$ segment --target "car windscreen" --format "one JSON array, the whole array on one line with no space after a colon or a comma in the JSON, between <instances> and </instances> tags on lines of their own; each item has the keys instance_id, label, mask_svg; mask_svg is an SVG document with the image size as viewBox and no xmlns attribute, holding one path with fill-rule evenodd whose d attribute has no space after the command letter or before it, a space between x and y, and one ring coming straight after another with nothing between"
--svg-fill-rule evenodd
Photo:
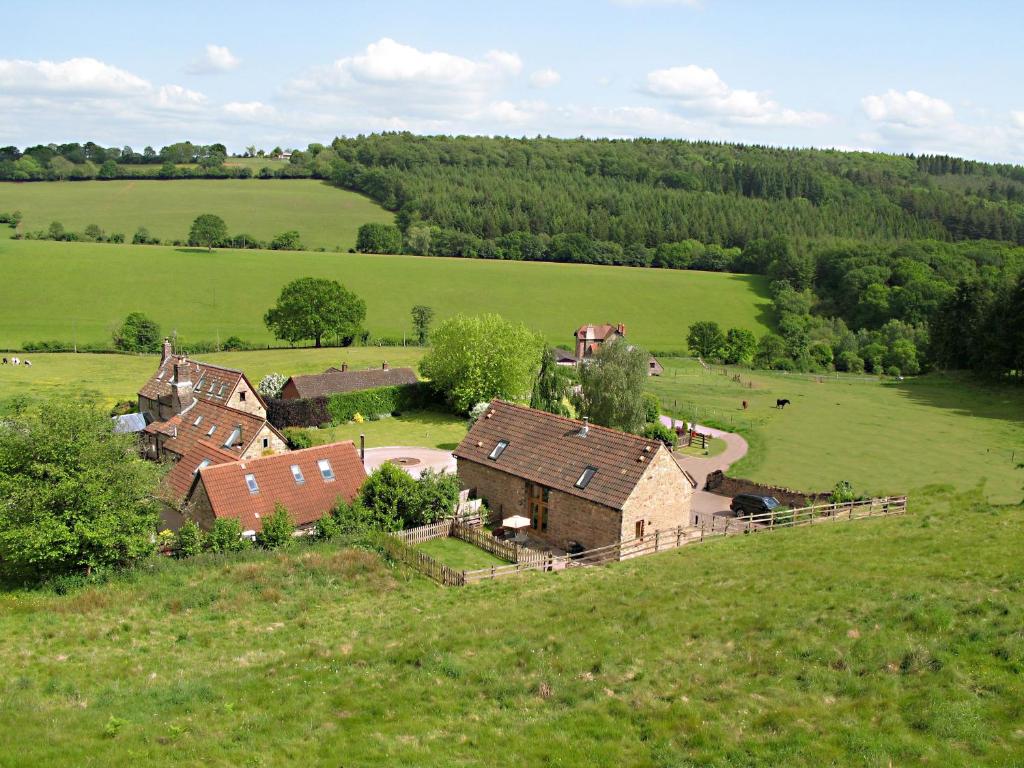
<instances>
[{"instance_id":1,"label":"car windscreen","mask_svg":"<svg viewBox=\"0 0 1024 768\"><path fill-rule=\"evenodd\" d=\"M773 497L764 497L765 507L769 510L779 506L780 502Z\"/></svg>"}]
</instances>

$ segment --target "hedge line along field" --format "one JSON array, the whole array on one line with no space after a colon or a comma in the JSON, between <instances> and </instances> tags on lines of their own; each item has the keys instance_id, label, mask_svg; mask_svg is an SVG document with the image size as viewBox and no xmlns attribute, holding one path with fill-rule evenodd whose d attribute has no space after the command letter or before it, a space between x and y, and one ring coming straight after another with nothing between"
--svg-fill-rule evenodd
<instances>
[{"instance_id":1,"label":"hedge line along field","mask_svg":"<svg viewBox=\"0 0 1024 768\"><path fill-rule=\"evenodd\" d=\"M1019 766L1024 710L1024 558L1024 507L990 507L975 497L936 491L912 499L908 515L716 540L604 567L580 568L446 589L368 552L335 544L176 561L160 557L124 576L62 594L46 591L0 593L0 765L423 766L539 765L654 768L670 766L869 766Z\"/></svg>"},{"instance_id":2,"label":"hedge line along field","mask_svg":"<svg viewBox=\"0 0 1024 768\"><path fill-rule=\"evenodd\" d=\"M129 180L35 183L0 182L0 211L22 210L23 216L22 232L46 229L52 221L60 221L68 231L81 231L90 224L98 224L106 233L121 232L129 243L137 228L144 225L154 237L187 240L192 221L200 214L213 213L223 217L231 234L245 233L266 242L286 230L298 230L307 249L347 250L355 245L358 226L368 222L393 222L393 215L362 195L338 189L316 180L198 180Z\"/></svg>"},{"instance_id":3,"label":"hedge line along field","mask_svg":"<svg viewBox=\"0 0 1024 768\"><path fill-rule=\"evenodd\" d=\"M1020 387L988 385L966 377L937 374L883 383L870 377L830 376L817 377L717 367L705 372L696 361L665 359L665 374L648 382L666 409L681 417L740 431L750 444L749 454L730 469L730 475L805 491L828 491L841 479L852 482L857 492L875 495L914 492L929 484L949 484L963 491L981 487L983 495L997 503L1017 503L1024 497L1024 391ZM778 398L789 399L792 404L780 410L774 407Z\"/></svg>"},{"instance_id":4,"label":"hedge line along field","mask_svg":"<svg viewBox=\"0 0 1024 768\"><path fill-rule=\"evenodd\" d=\"M770 306L765 278L732 274L544 263L338 253L249 251L78 243L0 240L0 348L17 349L26 341L56 339L109 344L111 330L127 313L139 310L154 318L167 333L175 329L184 339L211 340L236 335L248 342L264 344L274 340L261 319L288 281L305 275L337 279L365 299L368 309L366 326L374 336L402 336L411 332L410 308L418 303L433 306L439 319L459 313L495 312L526 323L554 343L570 346L574 329L586 322L623 322L632 341L657 351L685 350L687 325L699 320L716 320L724 326L745 327L761 335L766 329Z\"/></svg>"}]
</instances>

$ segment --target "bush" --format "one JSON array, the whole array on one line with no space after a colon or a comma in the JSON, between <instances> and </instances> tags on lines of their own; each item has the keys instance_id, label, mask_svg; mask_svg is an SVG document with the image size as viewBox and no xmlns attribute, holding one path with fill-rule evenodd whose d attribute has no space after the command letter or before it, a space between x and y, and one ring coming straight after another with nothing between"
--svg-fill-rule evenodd
<instances>
[{"instance_id":1,"label":"bush","mask_svg":"<svg viewBox=\"0 0 1024 768\"><path fill-rule=\"evenodd\" d=\"M232 518L218 518L206 538L207 547L211 552L222 553L242 551L251 547L249 540L242 538L242 528L239 520Z\"/></svg>"},{"instance_id":2,"label":"bush","mask_svg":"<svg viewBox=\"0 0 1024 768\"><path fill-rule=\"evenodd\" d=\"M898 377L902 374L900 368L894 365L889 365L885 370L885 374L892 377Z\"/></svg>"},{"instance_id":3,"label":"bush","mask_svg":"<svg viewBox=\"0 0 1024 768\"><path fill-rule=\"evenodd\" d=\"M222 345L222 350L227 351L240 351L245 349L247 345L237 336L229 336Z\"/></svg>"},{"instance_id":4,"label":"bush","mask_svg":"<svg viewBox=\"0 0 1024 768\"><path fill-rule=\"evenodd\" d=\"M409 475L391 462L383 464L371 473L360 490L360 500L367 509L372 511L384 530L404 528L417 524L417 482Z\"/></svg>"},{"instance_id":5,"label":"bush","mask_svg":"<svg viewBox=\"0 0 1024 768\"><path fill-rule=\"evenodd\" d=\"M675 431L658 422L648 423L643 429L642 434L645 438L658 440L673 449L678 443L678 438Z\"/></svg>"},{"instance_id":6,"label":"bush","mask_svg":"<svg viewBox=\"0 0 1024 768\"><path fill-rule=\"evenodd\" d=\"M136 352L155 352L159 350L161 339L159 326L153 321L140 312L133 312L126 316L123 322L113 331L113 340L115 348L123 351Z\"/></svg>"},{"instance_id":7,"label":"bush","mask_svg":"<svg viewBox=\"0 0 1024 768\"><path fill-rule=\"evenodd\" d=\"M257 544L266 549L276 549L289 546L293 541L293 535L295 531L295 526L286 508L282 504L277 503L273 514L269 517L264 519L262 529L257 536Z\"/></svg>"},{"instance_id":8,"label":"bush","mask_svg":"<svg viewBox=\"0 0 1024 768\"><path fill-rule=\"evenodd\" d=\"M281 396L282 389L287 380L282 374L274 372L263 377L259 382L257 386L257 390L263 397L268 399L277 398Z\"/></svg>"},{"instance_id":9,"label":"bush","mask_svg":"<svg viewBox=\"0 0 1024 768\"><path fill-rule=\"evenodd\" d=\"M650 423L658 423L661 410L660 406L660 402L657 396L652 393L646 392L642 394L646 411L646 421Z\"/></svg>"},{"instance_id":10,"label":"bush","mask_svg":"<svg viewBox=\"0 0 1024 768\"><path fill-rule=\"evenodd\" d=\"M293 450L298 450L312 447L313 443L313 438L307 428L287 427L282 431L288 443L289 448Z\"/></svg>"},{"instance_id":11,"label":"bush","mask_svg":"<svg viewBox=\"0 0 1024 768\"><path fill-rule=\"evenodd\" d=\"M486 412L490 405L489 401L480 401L469 410L469 425L472 426Z\"/></svg>"},{"instance_id":12,"label":"bush","mask_svg":"<svg viewBox=\"0 0 1024 768\"><path fill-rule=\"evenodd\" d=\"M362 224L358 231L356 249L359 253L396 254L401 253L403 242L400 229L395 224L374 223Z\"/></svg>"},{"instance_id":13,"label":"bush","mask_svg":"<svg viewBox=\"0 0 1024 768\"><path fill-rule=\"evenodd\" d=\"M187 520L182 525L177 533L175 540L175 556L179 558L192 557L202 552L204 546L203 537L203 533L195 522L191 520Z\"/></svg>"},{"instance_id":14,"label":"bush","mask_svg":"<svg viewBox=\"0 0 1024 768\"><path fill-rule=\"evenodd\" d=\"M424 469L417 483L417 513L418 521L414 525L428 524L454 514L461 488L461 483L456 475L444 473L440 473L430 469Z\"/></svg>"},{"instance_id":15,"label":"bush","mask_svg":"<svg viewBox=\"0 0 1024 768\"><path fill-rule=\"evenodd\" d=\"M303 247L300 238L299 232L294 230L290 230L274 236L270 244L270 248L274 250L302 250Z\"/></svg>"},{"instance_id":16,"label":"bush","mask_svg":"<svg viewBox=\"0 0 1024 768\"><path fill-rule=\"evenodd\" d=\"M382 387L359 391L335 394L328 398L327 409L334 423L344 423L354 420L358 413L371 419L397 411L411 410L425 407L435 402L430 389L418 383L414 384Z\"/></svg>"},{"instance_id":17,"label":"bush","mask_svg":"<svg viewBox=\"0 0 1024 768\"><path fill-rule=\"evenodd\" d=\"M853 501L857 498L852 485L849 481L844 480L837 483L831 495L830 500L833 503L844 503Z\"/></svg>"}]
</instances>

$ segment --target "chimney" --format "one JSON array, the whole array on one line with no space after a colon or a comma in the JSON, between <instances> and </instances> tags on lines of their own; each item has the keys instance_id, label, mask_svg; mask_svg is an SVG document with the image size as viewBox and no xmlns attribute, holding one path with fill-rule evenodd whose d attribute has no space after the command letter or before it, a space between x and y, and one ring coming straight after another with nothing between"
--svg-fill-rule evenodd
<instances>
[{"instance_id":1,"label":"chimney","mask_svg":"<svg viewBox=\"0 0 1024 768\"><path fill-rule=\"evenodd\" d=\"M162 345L162 354L161 363L165 362L173 353L173 347L169 339L165 338Z\"/></svg>"},{"instance_id":2,"label":"chimney","mask_svg":"<svg viewBox=\"0 0 1024 768\"><path fill-rule=\"evenodd\" d=\"M341 365L341 371L345 373L348 369L348 363L344 361Z\"/></svg>"},{"instance_id":3,"label":"chimney","mask_svg":"<svg viewBox=\"0 0 1024 768\"><path fill-rule=\"evenodd\" d=\"M382 364L382 370L388 370L389 368L388 362L385 359Z\"/></svg>"},{"instance_id":4,"label":"chimney","mask_svg":"<svg viewBox=\"0 0 1024 768\"><path fill-rule=\"evenodd\" d=\"M193 387L187 365L183 362L173 364L173 372L171 384L171 403L174 413L179 414L194 403Z\"/></svg>"},{"instance_id":5,"label":"chimney","mask_svg":"<svg viewBox=\"0 0 1024 768\"><path fill-rule=\"evenodd\" d=\"M626 329L625 325L620 323L621 324L618 324L616 329L618 334L621 336L625 336L626 334Z\"/></svg>"},{"instance_id":6,"label":"chimney","mask_svg":"<svg viewBox=\"0 0 1024 768\"><path fill-rule=\"evenodd\" d=\"M589 432L589 417L584 416L582 420L583 423L579 431L579 437L586 437Z\"/></svg>"}]
</instances>

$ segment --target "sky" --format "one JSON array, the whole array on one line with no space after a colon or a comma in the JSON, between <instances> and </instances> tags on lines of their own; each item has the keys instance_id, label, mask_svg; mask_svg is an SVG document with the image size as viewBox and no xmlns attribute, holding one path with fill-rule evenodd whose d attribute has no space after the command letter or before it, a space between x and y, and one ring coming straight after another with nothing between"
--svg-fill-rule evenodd
<instances>
[{"instance_id":1,"label":"sky","mask_svg":"<svg viewBox=\"0 0 1024 768\"><path fill-rule=\"evenodd\" d=\"M1024 47L1018 43L1024 17L1024 2L863 1L589 0L302 2L259 2L91 3L4 0L5 33L0 48L0 146L93 140L106 146L160 147L173 141L221 142L237 153L249 146L295 148L341 136L380 131L524 136L658 137L954 155L991 161L1024 163Z\"/></svg>"}]
</instances>

